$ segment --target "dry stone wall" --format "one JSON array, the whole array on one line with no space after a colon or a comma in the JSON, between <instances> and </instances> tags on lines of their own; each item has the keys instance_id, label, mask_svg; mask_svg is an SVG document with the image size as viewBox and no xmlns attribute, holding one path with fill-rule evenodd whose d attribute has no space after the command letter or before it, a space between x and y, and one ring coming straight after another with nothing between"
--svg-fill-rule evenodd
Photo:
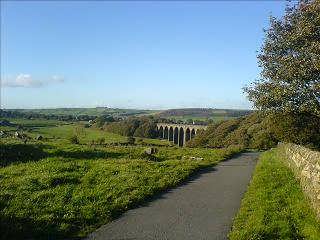
<instances>
[{"instance_id":1,"label":"dry stone wall","mask_svg":"<svg viewBox=\"0 0 320 240\"><path fill-rule=\"evenodd\" d=\"M296 176L299 180L304 192L311 201L312 205L316 212L319 218L320 216L320 152L311 150L307 148L298 145L292 144L280 144L279 147L282 151L281 152L284 156L287 165L292 169Z\"/></svg>"}]
</instances>

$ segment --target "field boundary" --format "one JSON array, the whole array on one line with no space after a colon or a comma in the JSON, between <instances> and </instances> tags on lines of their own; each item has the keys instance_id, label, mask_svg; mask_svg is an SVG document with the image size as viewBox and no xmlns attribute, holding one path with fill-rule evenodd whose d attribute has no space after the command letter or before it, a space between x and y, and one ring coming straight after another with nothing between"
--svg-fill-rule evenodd
<instances>
[{"instance_id":1,"label":"field boundary","mask_svg":"<svg viewBox=\"0 0 320 240\"><path fill-rule=\"evenodd\" d=\"M285 144L279 144L280 151L283 155L284 162L290 167L299 181L302 188L305 194L310 200L313 207L317 214L318 218L320 218L320 181L319 183L320 175L320 152L314 151L302 146L290 143Z\"/></svg>"}]
</instances>

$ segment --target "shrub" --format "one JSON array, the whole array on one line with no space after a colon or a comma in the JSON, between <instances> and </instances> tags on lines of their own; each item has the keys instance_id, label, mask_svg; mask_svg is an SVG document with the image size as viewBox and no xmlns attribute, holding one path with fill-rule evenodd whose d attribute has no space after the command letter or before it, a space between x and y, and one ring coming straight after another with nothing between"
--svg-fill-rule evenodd
<instances>
[{"instance_id":1,"label":"shrub","mask_svg":"<svg viewBox=\"0 0 320 240\"><path fill-rule=\"evenodd\" d=\"M71 142L69 143L75 144L79 144L79 140L78 136L74 135L72 136L71 136L69 140Z\"/></svg>"},{"instance_id":2,"label":"shrub","mask_svg":"<svg viewBox=\"0 0 320 240\"><path fill-rule=\"evenodd\" d=\"M156 127L155 123L153 119L149 117L142 117L138 118L136 117L132 117L122 121L109 123L105 125L105 130L111 132L125 136L134 136L138 137L155 138L157 133L156 132Z\"/></svg>"},{"instance_id":3,"label":"shrub","mask_svg":"<svg viewBox=\"0 0 320 240\"><path fill-rule=\"evenodd\" d=\"M135 138L133 137L127 137L127 143L133 145L135 142Z\"/></svg>"},{"instance_id":4,"label":"shrub","mask_svg":"<svg viewBox=\"0 0 320 240\"><path fill-rule=\"evenodd\" d=\"M297 113L289 112L291 113L277 114L270 114L268 120L271 128L274 134L275 138L282 142L290 142L302 145L307 145L313 148L320 148L320 117L311 114L306 112L301 113Z\"/></svg>"},{"instance_id":5,"label":"shrub","mask_svg":"<svg viewBox=\"0 0 320 240\"><path fill-rule=\"evenodd\" d=\"M103 138L99 138L96 140L97 144L102 145L105 143L105 138L101 137Z\"/></svg>"}]
</instances>

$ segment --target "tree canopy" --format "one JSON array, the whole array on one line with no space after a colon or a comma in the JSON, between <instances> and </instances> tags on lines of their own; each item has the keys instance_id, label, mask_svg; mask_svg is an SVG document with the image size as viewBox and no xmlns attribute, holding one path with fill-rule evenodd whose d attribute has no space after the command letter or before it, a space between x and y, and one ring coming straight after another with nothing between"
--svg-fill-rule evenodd
<instances>
[{"instance_id":1,"label":"tree canopy","mask_svg":"<svg viewBox=\"0 0 320 240\"><path fill-rule=\"evenodd\" d=\"M110 122L105 124L104 126L105 130L111 132L119 134L125 136L131 136L140 137L155 138L157 134L156 133L156 127L155 120L151 117L153 116L147 116L149 117L143 116L145 117L131 117L121 121L117 122Z\"/></svg>"},{"instance_id":2,"label":"tree canopy","mask_svg":"<svg viewBox=\"0 0 320 240\"><path fill-rule=\"evenodd\" d=\"M259 65L262 69L261 78L243 90L248 94L249 100L253 102L256 108L262 110L288 112L307 112L320 117L320 0L316 0L308 1L304 0L293 6L287 8L284 18L278 19L271 17L270 22L270 27L266 32L265 41L258 56Z\"/></svg>"}]
</instances>

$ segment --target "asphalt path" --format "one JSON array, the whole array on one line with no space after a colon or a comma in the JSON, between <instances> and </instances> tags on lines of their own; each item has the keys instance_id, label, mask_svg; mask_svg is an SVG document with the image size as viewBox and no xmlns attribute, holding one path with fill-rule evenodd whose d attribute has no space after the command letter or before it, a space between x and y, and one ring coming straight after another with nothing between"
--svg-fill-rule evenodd
<instances>
[{"instance_id":1,"label":"asphalt path","mask_svg":"<svg viewBox=\"0 0 320 240\"><path fill-rule=\"evenodd\" d=\"M241 200L246 190L248 185L259 154L257 153L244 153L221 163L214 167L206 169L193 176L183 184L173 189L171 189L155 197L143 206L126 212L119 218L100 228L88 236L88 239L119 240L186 240L227 239L227 235L232 225L232 221L240 206Z\"/></svg>"}]
</instances>

